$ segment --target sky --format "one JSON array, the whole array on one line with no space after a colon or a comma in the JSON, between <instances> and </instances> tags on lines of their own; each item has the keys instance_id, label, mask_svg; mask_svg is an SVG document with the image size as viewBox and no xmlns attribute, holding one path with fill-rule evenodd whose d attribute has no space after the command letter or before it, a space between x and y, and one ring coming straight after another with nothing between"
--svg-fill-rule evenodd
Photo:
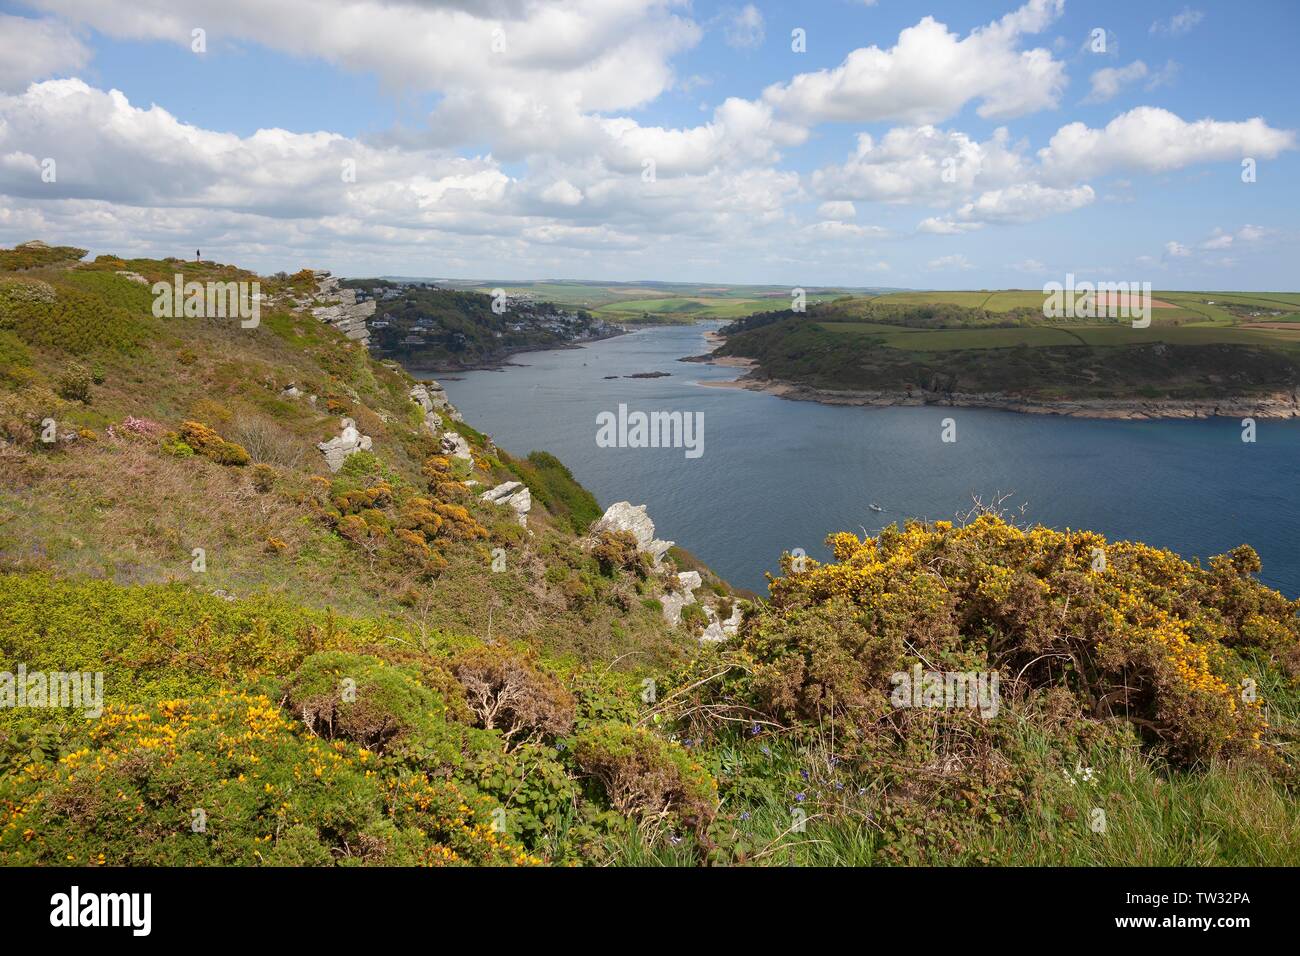
<instances>
[{"instance_id":1,"label":"sky","mask_svg":"<svg viewBox=\"0 0 1300 956\"><path fill-rule=\"evenodd\" d=\"M716 4L659 0L0 0L0 246L35 238L125 256L194 255L268 272L325 267L342 276L395 275L515 280L548 278L928 288L1036 288L1055 280L1151 282L1156 289L1296 291L1300 245L1300 61L1300 4L1292 0L1010 0L836 0Z\"/></svg>"}]
</instances>

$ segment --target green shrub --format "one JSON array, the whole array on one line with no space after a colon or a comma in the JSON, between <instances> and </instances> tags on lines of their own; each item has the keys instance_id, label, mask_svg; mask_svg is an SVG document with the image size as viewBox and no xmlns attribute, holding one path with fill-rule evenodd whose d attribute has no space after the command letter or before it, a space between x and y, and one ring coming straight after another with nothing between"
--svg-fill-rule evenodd
<instances>
[{"instance_id":1,"label":"green shrub","mask_svg":"<svg viewBox=\"0 0 1300 956\"><path fill-rule=\"evenodd\" d=\"M403 667L391 666L371 656L337 651L319 653L307 658L285 684L284 693L288 705L312 732L327 739L344 739L370 750L382 753L415 737L421 746L427 744L444 707L438 696L421 684L413 672Z\"/></svg>"},{"instance_id":2,"label":"green shrub","mask_svg":"<svg viewBox=\"0 0 1300 956\"><path fill-rule=\"evenodd\" d=\"M55 763L31 761L21 772L0 777L0 801L21 824L0 829L0 865L323 865L327 864L436 865L504 865L541 862L490 825L494 800L420 773L386 771L374 754L345 740L328 741L306 734L301 726L266 696L224 691L206 698L163 700L147 708L110 709L81 739L85 742Z\"/></svg>"},{"instance_id":3,"label":"green shrub","mask_svg":"<svg viewBox=\"0 0 1300 956\"><path fill-rule=\"evenodd\" d=\"M56 391L59 396L67 400L90 404L91 400L92 375L84 368L76 364L67 366L56 382Z\"/></svg>"},{"instance_id":4,"label":"green shrub","mask_svg":"<svg viewBox=\"0 0 1300 956\"><path fill-rule=\"evenodd\" d=\"M194 452L218 464L233 466L245 466L251 461L248 453L242 446L226 440L205 424L195 421L184 421L180 428L178 440Z\"/></svg>"},{"instance_id":5,"label":"green shrub","mask_svg":"<svg viewBox=\"0 0 1300 956\"><path fill-rule=\"evenodd\" d=\"M573 478L572 473L559 459L547 452L534 451L523 461L505 456L505 464L517 473L529 488L531 493L550 513L567 522L574 531L581 534L596 520L601 517L602 512L593 495Z\"/></svg>"},{"instance_id":6,"label":"green shrub","mask_svg":"<svg viewBox=\"0 0 1300 956\"><path fill-rule=\"evenodd\" d=\"M572 696L559 681L539 669L533 653L498 645L478 645L463 650L451 660L450 670L464 687L467 704L481 726L486 729L499 731L507 742L566 734L573 727L575 704Z\"/></svg>"},{"instance_id":7,"label":"green shrub","mask_svg":"<svg viewBox=\"0 0 1300 956\"><path fill-rule=\"evenodd\" d=\"M87 250L69 246L50 246L37 242L30 242L18 245L11 249L0 249L0 271L17 271L44 266L75 262L81 259L87 254Z\"/></svg>"},{"instance_id":8,"label":"green shrub","mask_svg":"<svg viewBox=\"0 0 1300 956\"><path fill-rule=\"evenodd\" d=\"M644 832L651 836L676 827L685 827L703 837L716 811L716 781L681 747L663 740L647 730L616 723L603 723L592 726L578 735L575 745L575 761L582 771L599 781L610 804L621 814L637 819Z\"/></svg>"},{"instance_id":9,"label":"green shrub","mask_svg":"<svg viewBox=\"0 0 1300 956\"><path fill-rule=\"evenodd\" d=\"M638 578L644 579L649 575L650 567L648 556L638 550L638 544L634 535L625 531L605 532L599 536L592 549L592 553L599 563L603 574L610 576L619 571L629 571L635 573Z\"/></svg>"}]
</instances>

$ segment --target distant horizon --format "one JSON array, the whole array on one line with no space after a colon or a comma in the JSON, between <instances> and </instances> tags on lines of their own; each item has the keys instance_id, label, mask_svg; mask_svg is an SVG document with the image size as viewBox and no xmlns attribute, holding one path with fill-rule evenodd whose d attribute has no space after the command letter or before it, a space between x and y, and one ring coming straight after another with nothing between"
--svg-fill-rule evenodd
<instances>
[{"instance_id":1,"label":"distant horizon","mask_svg":"<svg viewBox=\"0 0 1300 956\"><path fill-rule=\"evenodd\" d=\"M853 286L838 284L812 284L803 286L785 285L777 283L750 283L713 280L691 281L651 279L614 280L567 278L519 279L409 276L392 274L372 275L343 275L338 278L350 280L372 279L394 281L445 282L479 286L499 283L503 287L514 285L576 284L599 286L621 286L654 285L695 287L713 285L721 288L736 289L741 288L770 289L841 290L857 292L1043 292L1040 286ZM1155 286L1152 291L1221 293L1244 292L1273 292L1283 294L1300 294L1300 288L1288 289L1268 287L1254 288L1216 288L1172 286ZM1106 279L1094 280L1087 281L1112 281Z\"/></svg>"}]
</instances>

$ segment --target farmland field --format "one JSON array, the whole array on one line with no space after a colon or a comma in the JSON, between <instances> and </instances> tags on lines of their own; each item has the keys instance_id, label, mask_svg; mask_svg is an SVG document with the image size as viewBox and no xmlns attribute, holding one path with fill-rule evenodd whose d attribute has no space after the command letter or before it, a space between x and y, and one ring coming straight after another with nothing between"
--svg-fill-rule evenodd
<instances>
[{"instance_id":1,"label":"farmland field","mask_svg":"<svg viewBox=\"0 0 1300 956\"><path fill-rule=\"evenodd\" d=\"M997 392L1048 401L1090 398L1197 399L1293 391L1300 383L1300 293L1152 292L1151 325L1134 329L1130 318L1047 318L1042 291L980 291L908 292L841 297L829 303L811 304L807 313L757 314L728 326L721 354L756 359L759 375L821 388Z\"/></svg>"},{"instance_id":2,"label":"farmland field","mask_svg":"<svg viewBox=\"0 0 1300 956\"><path fill-rule=\"evenodd\" d=\"M1154 324L1148 329L1135 329L1129 324L1028 326L1005 328L914 329L867 322L826 322L821 327L836 334L871 336L888 347L913 351L943 351L957 349L993 349L1018 347L1087 345L1094 346L1120 346L1162 343L1177 345L1240 344L1247 345L1269 345L1290 348L1300 347L1300 323L1293 329L1269 329L1228 326L1162 326Z\"/></svg>"},{"instance_id":3,"label":"farmland field","mask_svg":"<svg viewBox=\"0 0 1300 956\"><path fill-rule=\"evenodd\" d=\"M791 288L786 286L729 285L655 282L608 283L565 281L510 282L506 281L463 282L440 280L437 284L490 294L499 287L509 296L549 302L568 308L590 310L606 321L633 324L687 324L699 320L739 318L757 312L787 308L791 301ZM847 295L870 297L876 290L811 287L805 293L808 304L827 301Z\"/></svg>"}]
</instances>

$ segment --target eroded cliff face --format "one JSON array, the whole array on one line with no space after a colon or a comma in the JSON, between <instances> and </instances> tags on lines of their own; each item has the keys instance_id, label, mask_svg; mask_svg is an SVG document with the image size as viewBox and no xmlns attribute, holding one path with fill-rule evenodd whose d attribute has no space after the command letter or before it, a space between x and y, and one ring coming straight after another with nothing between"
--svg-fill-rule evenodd
<instances>
[{"instance_id":1,"label":"eroded cliff face","mask_svg":"<svg viewBox=\"0 0 1300 956\"><path fill-rule=\"evenodd\" d=\"M299 306L309 308L314 317L331 325L350 339L355 340L368 347L370 335L367 322L376 312L376 303L372 300L357 302L356 291L340 287L340 280L326 271L316 271L317 289L306 301L297 301Z\"/></svg>"}]
</instances>

